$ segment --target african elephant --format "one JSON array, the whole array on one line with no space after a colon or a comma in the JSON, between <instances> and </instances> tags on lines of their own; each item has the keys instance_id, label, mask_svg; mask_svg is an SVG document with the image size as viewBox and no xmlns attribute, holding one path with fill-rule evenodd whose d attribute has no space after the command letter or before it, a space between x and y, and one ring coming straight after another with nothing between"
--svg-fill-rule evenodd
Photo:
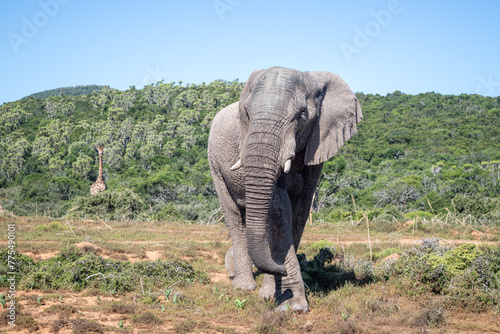
<instances>
[{"instance_id":1,"label":"african elephant","mask_svg":"<svg viewBox=\"0 0 500 334\"><path fill-rule=\"evenodd\" d=\"M266 70L257 70L253 72L242 90L239 101L227 106L216 115L211 126L208 144L208 159L214 183L233 244L226 256L226 265L234 285L243 289L255 289L256 285L252 270L252 264L266 274L258 295L264 298L276 299L278 310L292 309L307 312L308 308L304 285L296 253L307 219L313 197L324 161L337 154L338 150L357 130L356 124L363 118L359 102L346 83L337 75L327 72L300 72L292 69L273 67Z\"/></svg>"}]
</instances>

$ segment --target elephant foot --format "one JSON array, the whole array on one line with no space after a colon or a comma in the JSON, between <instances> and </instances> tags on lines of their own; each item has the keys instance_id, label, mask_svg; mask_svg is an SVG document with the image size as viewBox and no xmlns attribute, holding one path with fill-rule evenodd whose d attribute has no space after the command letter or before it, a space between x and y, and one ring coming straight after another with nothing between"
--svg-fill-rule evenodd
<instances>
[{"instance_id":1,"label":"elephant foot","mask_svg":"<svg viewBox=\"0 0 500 334\"><path fill-rule=\"evenodd\" d=\"M308 312L309 309L307 300L305 294L298 291L293 291L290 289L286 289L276 300L278 305L275 309L275 311L287 311Z\"/></svg>"},{"instance_id":2,"label":"elephant foot","mask_svg":"<svg viewBox=\"0 0 500 334\"><path fill-rule=\"evenodd\" d=\"M266 300L270 300L275 298L276 286L274 278L274 276L269 274L265 274L264 277L263 285L262 286L259 290L259 296L262 298Z\"/></svg>"},{"instance_id":3,"label":"elephant foot","mask_svg":"<svg viewBox=\"0 0 500 334\"><path fill-rule=\"evenodd\" d=\"M305 313L309 311L308 302L304 299L306 298L293 298L284 301L278 305L275 309L275 312L292 311Z\"/></svg>"},{"instance_id":4,"label":"elephant foot","mask_svg":"<svg viewBox=\"0 0 500 334\"><path fill-rule=\"evenodd\" d=\"M290 286L286 288L281 284L280 284L284 290L280 290L284 292L276 293L276 281L273 275L265 274L263 284L259 291L259 296L267 300L275 300L277 305L274 310L278 312L286 311L309 312L309 306L306 298L304 288L295 289Z\"/></svg>"},{"instance_id":5,"label":"elephant foot","mask_svg":"<svg viewBox=\"0 0 500 334\"><path fill-rule=\"evenodd\" d=\"M234 286L243 290L255 290L256 286L256 283L253 277L253 275L249 277L245 275L240 274L233 277L231 282Z\"/></svg>"}]
</instances>

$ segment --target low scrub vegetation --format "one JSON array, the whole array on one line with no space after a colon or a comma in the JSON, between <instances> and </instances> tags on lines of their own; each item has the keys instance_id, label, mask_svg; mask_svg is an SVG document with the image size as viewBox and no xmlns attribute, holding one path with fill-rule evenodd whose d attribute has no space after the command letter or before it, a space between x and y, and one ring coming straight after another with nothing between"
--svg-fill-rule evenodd
<instances>
[{"instance_id":1,"label":"low scrub vegetation","mask_svg":"<svg viewBox=\"0 0 500 334\"><path fill-rule=\"evenodd\" d=\"M474 312L484 311L491 308L499 312L500 308L500 247L493 248L486 247L481 251L475 244L464 244L454 248L445 247L438 243L436 239L423 240L422 245L405 252L399 260L394 264L393 275L399 278L401 286L409 295L431 293L447 296L447 304L454 307L461 307Z\"/></svg>"},{"instance_id":2,"label":"low scrub vegetation","mask_svg":"<svg viewBox=\"0 0 500 334\"><path fill-rule=\"evenodd\" d=\"M375 333L500 331L499 313L500 309L500 249L494 240L498 240L498 232L492 227L468 225L444 225L415 218L412 223L402 222L370 221L371 244L367 242L367 226L364 218L359 225L316 223L306 228L298 255L311 311L305 314L292 312L274 313L274 302L261 299L256 291L243 291L233 287L224 268L224 257L230 246L223 224L196 224L125 221L104 223L99 221L87 222L51 218L39 220L16 217L0 217L0 227L15 222L18 244L16 256L18 328L30 332L38 330L85 332L133 332L137 331L186 333L199 332L239 333L243 330L258 333ZM3 249L0 253L0 289L7 289L7 257ZM0 308L1 324L7 324L5 309L10 301L0 290L0 301L6 301ZM257 286L262 284L264 275L256 271ZM464 240L447 240L451 234ZM161 258L151 262L152 256Z\"/></svg>"},{"instance_id":3,"label":"low scrub vegetation","mask_svg":"<svg viewBox=\"0 0 500 334\"><path fill-rule=\"evenodd\" d=\"M421 244L403 252L400 259L396 261L381 261L374 263L363 259L353 260L346 254L340 254L332 247L322 249L309 262L303 254L298 254L305 283L312 292L324 292L333 290L348 283L358 285L365 285L373 282L390 280L395 283L408 295L432 293L447 296L449 306L462 307L477 312L492 309L500 312L500 248L493 248L485 247L483 251L473 244L464 244L454 248L444 246L439 243L439 239L423 239Z\"/></svg>"},{"instance_id":4,"label":"low scrub vegetation","mask_svg":"<svg viewBox=\"0 0 500 334\"><path fill-rule=\"evenodd\" d=\"M105 259L91 251L83 252L75 246L63 248L57 256L50 259L36 262L24 255L20 254L16 257L17 286L21 289L66 289L74 291L80 291L86 288L97 288L104 292L114 294L162 287L176 282L183 283L195 281L208 282L209 278L204 274L195 270L187 263L180 261L142 261L134 263L109 259ZM0 250L0 274L2 287L7 287L7 249Z\"/></svg>"}]
</instances>

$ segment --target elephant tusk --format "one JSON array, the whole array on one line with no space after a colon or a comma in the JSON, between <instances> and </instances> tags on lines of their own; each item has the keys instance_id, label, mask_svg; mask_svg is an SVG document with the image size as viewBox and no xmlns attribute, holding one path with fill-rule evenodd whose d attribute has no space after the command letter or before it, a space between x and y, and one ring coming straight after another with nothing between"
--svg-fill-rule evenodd
<instances>
[{"instance_id":1,"label":"elephant tusk","mask_svg":"<svg viewBox=\"0 0 500 334\"><path fill-rule=\"evenodd\" d=\"M238 169L242 166L242 162L240 158L230 169L232 171L234 171Z\"/></svg>"},{"instance_id":2,"label":"elephant tusk","mask_svg":"<svg viewBox=\"0 0 500 334\"><path fill-rule=\"evenodd\" d=\"M291 167L291 163L292 163L291 159L289 159L285 162L284 167L284 172L287 173L290 171Z\"/></svg>"}]
</instances>

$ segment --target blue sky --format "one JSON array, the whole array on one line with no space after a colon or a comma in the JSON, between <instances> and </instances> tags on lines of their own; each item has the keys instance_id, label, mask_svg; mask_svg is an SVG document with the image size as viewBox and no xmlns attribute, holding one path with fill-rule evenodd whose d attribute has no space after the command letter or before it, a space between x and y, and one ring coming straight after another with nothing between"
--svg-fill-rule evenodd
<instances>
[{"instance_id":1,"label":"blue sky","mask_svg":"<svg viewBox=\"0 0 500 334\"><path fill-rule=\"evenodd\" d=\"M387 94L396 90L411 94L433 91L445 94L477 93L492 96L500 96L500 18L500 1L438 1L416 0L326 1L280 0L123 1L63 0L15 1L3 1L0 7L0 103L14 101L32 93L54 88L90 84L103 84L122 90L135 86L139 88L158 81L192 83L210 82L217 79L245 81L253 70L276 66L289 67L305 71L325 70L340 74L355 92Z\"/></svg>"}]
</instances>

